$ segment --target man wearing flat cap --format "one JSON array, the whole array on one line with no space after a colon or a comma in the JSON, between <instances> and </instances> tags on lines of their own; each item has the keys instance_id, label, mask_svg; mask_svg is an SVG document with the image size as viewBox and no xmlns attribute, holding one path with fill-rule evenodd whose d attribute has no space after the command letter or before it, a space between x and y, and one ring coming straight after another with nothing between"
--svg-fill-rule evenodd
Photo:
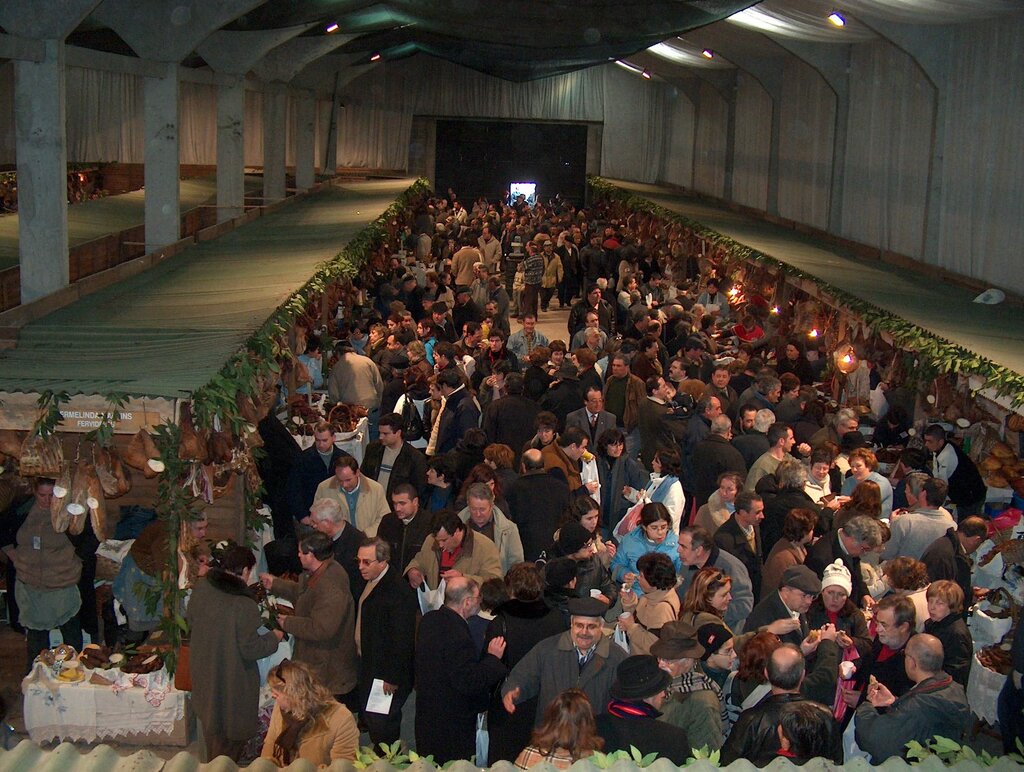
<instances>
[{"instance_id":1,"label":"man wearing flat cap","mask_svg":"<svg viewBox=\"0 0 1024 772\"><path fill-rule=\"evenodd\" d=\"M632 746L645 755L653 752L677 765L683 765L690 756L692 746L685 730L658 720L672 677L659 667L657 659L651 655L635 655L627 658L618 665L611 689L611 699L605 711L596 716L597 732L605 741L605 752L628 750Z\"/></svg>"},{"instance_id":2,"label":"man wearing flat cap","mask_svg":"<svg viewBox=\"0 0 1024 772\"><path fill-rule=\"evenodd\" d=\"M579 688L587 695L595 712L599 712L608 702L616 668L627 656L621 647L616 645L602 632L603 618L608 606L595 598L574 598L569 601L570 628L567 632L544 639L517 663L507 678L502 690L505 709L512 714L516 709L516 704L536 696L539 700L534 724L539 725L546 707L561 692L570 688Z\"/></svg>"},{"instance_id":3,"label":"man wearing flat cap","mask_svg":"<svg viewBox=\"0 0 1024 772\"><path fill-rule=\"evenodd\" d=\"M780 588L763 599L753 610L748 618L745 630L751 632L766 630L775 634L783 641L799 646L807 636L809 632L806 613L814 599L821 591L821 581L812 570L803 565L796 565L789 568L784 572Z\"/></svg>"},{"instance_id":4,"label":"man wearing flat cap","mask_svg":"<svg viewBox=\"0 0 1024 772\"><path fill-rule=\"evenodd\" d=\"M704 673L701 663L705 656L705 650L696 637L696 630L682 622L669 622L661 628L659 640L650 647L651 655L657 658L659 666L673 679L667 689L668 697L661 709L663 713L662 721L685 730L693 748L708 746L709 750L717 750L723 743L723 721L720 688Z\"/></svg>"}]
</instances>

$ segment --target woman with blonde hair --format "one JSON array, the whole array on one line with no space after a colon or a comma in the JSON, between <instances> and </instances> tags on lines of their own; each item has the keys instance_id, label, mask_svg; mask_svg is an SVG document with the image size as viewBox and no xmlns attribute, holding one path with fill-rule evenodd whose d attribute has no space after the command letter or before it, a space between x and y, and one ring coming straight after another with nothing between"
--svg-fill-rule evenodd
<instances>
[{"instance_id":1,"label":"woman with blonde hair","mask_svg":"<svg viewBox=\"0 0 1024 772\"><path fill-rule=\"evenodd\" d=\"M719 569L706 565L695 574L683 599L678 618L680 622L697 629L706 624L714 623L728 627L724 621L724 613L732 599L731 590L732 578Z\"/></svg>"},{"instance_id":2,"label":"woman with blonde hair","mask_svg":"<svg viewBox=\"0 0 1024 772\"><path fill-rule=\"evenodd\" d=\"M596 724L592 708L586 695L582 690L573 688L560 693L546 708L542 722L534 731L529 745L523 749L515 761L514 766L520 769L528 769L540 763L547 763L558 769L567 769L580 759L588 757L603 748L605 742L597 733Z\"/></svg>"},{"instance_id":3,"label":"woman with blonde hair","mask_svg":"<svg viewBox=\"0 0 1024 772\"><path fill-rule=\"evenodd\" d=\"M306 664L286 659L269 672L268 684L276 701L260 757L268 759L280 767L288 766L297 759L305 759L318 766L326 766L338 759L355 760L359 741L359 732L355 719L347 707L335 701L331 694L316 678Z\"/></svg>"}]
</instances>

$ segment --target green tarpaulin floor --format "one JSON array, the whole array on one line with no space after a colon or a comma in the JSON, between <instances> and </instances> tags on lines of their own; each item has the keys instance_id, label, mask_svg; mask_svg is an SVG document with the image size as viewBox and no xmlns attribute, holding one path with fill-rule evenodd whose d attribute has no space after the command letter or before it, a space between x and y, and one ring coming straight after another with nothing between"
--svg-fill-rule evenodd
<instances>
[{"instance_id":1,"label":"green tarpaulin floor","mask_svg":"<svg viewBox=\"0 0 1024 772\"><path fill-rule=\"evenodd\" d=\"M826 281L830 284L1009 369L1024 375L1024 309L1006 304L991 306L971 302L978 292L937 281L925 275L881 263L859 260L792 231L696 200L664 187L610 179L609 183L639 195L658 205L696 221L734 240Z\"/></svg>"},{"instance_id":2,"label":"green tarpaulin floor","mask_svg":"<svg viewBox=\"0 0 1024 772\"><path fill-rule=\"evenodd\" d=\"M39 392L47 389L101 395L117 392L143 396L181 397L207 383L275 309L312 276L316 265L336 255L354 235L378 216L414 181L412 179L345 183L305 198L214 240L194 245L146 272L92 294L23 328L16 348L0 355L0 391Z\"/></svg>"},{"instance_id":3,"label":"green tarpaulin floor","mask_svg":"<svg viewBox=\"0 0 1024 772\"><path fill-rule=\"evenodd\" d=\"M128 193L85 201L68 207L68 232L69 248L144 224L144 189ZM179 197L179 209L183 214L205 203L214 203L216 198L216 180L211 178L180 180ZM0 216L0 272L19 264L19 224L18 213ZM245 189L247 194L262 187L262 177L246 176Z\"/></svg>"}]
</instances>

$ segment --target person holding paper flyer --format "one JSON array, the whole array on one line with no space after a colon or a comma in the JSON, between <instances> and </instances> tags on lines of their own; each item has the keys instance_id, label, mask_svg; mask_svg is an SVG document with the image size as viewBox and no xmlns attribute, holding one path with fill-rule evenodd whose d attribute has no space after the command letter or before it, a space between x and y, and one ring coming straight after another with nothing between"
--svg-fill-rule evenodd
<instances>
[{"instance_id":1,"label":"person holding paper flyer","mask_svg":"<svg viewBox=\"0 0 1024 772\"><path fill-rule=\"evenodd\" d=\"M359 571L367 584L359 599L355 631L355 640L360 659L359 677L361 714L373 745L390 744L399 739L403 707L413 687L413 671L416 621L418 609L415 595L403 580L401 574L389 567L390 547L386 540L376 537L364 541L358 552Z\"/></svg>"}]
</instances>

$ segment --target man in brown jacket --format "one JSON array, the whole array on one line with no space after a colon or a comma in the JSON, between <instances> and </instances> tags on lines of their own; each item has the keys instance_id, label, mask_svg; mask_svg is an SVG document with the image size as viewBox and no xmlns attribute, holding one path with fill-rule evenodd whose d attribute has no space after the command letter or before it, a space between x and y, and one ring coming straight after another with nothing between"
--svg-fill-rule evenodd
<instances>
[{"instance_id":1,"label":"man in brown jacket","mask_svg":"<svg viewBox=\"0 0 1024 772\"><path fill-rule=\"evenodd\" d=\"M616 353L609 359L609 370L604 390L605 409L616 417L616 425L626 433L626 453L633 458L639 453L640 445L639 423L641 406L646 399L646 391L644 382L630 372L630 358L627 354Z\"/></svg>"},{"instance_id":2,"label":"man in brown jacket","mask_svg":"<svg viewBox=\"0 0 1024 772\"><path fill-rule=\"evenodd\" d=\"M425 582L430 589L436 589L441 579L449 579L459 576L466 576L481 584L491 578L502 578L501 559L495 543L482 534L473 532L455 513L449 513L435 522L433 535L427 537L422 548L406 568L405 573L412 588L417 588Z\"/></svg>"},{"instance_id":3,"label":"man in brown jacket","mask_svg":"<svg viewBox=\"0 0 1024 772\"><path fill-rule=\"evenodd\" d=\"M294 659L310 666L322 684L354 713L359 710L357 684L358 669L354 635L356 611L347 573L333 558L333 543L327 535L317 532L304 537L299 544L299 560L305 572L298 583L262 574L260 580L268 591L294 603L295 614L279 617L279 625L283 631L295 637Z\"/></svg>"}]
</instances>

